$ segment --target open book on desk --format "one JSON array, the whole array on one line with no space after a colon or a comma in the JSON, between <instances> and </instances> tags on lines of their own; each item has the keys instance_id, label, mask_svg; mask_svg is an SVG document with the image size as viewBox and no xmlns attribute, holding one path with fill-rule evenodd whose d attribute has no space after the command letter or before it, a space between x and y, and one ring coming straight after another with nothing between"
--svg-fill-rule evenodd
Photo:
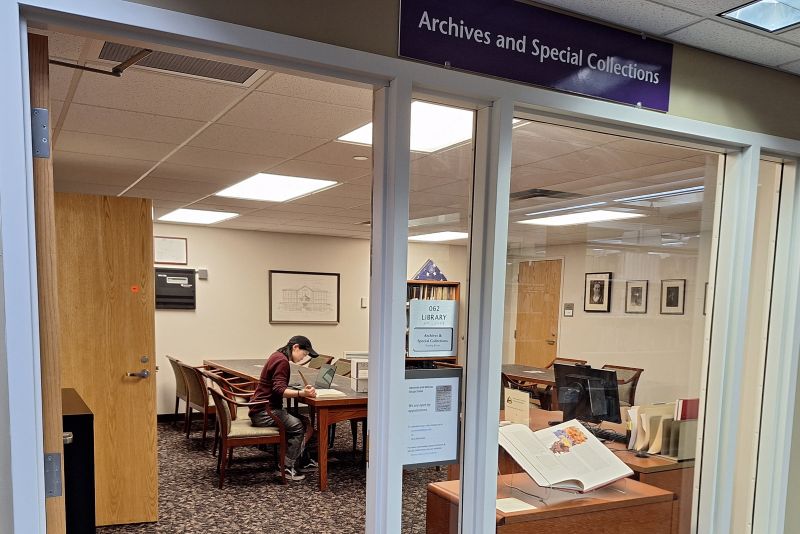
<instances>
[{"instance_id":1,"label":"open book on desk","mask_svg":"<svg viewBox=\"0 0 800 534\"><path fill-rule=\"evenodd\" d=\"M634 474L632 470L575 419L564 423L534 432L527 425L513 424L501 427L499 431L499 443L520 466L540 486L584 492L590 491Z\"/></svg>"},{"instance_id":2,"label":"open book on desk","mask_svg":"<svg viewBox=\"0 0 800 534\"><path fill-rule=\"evenodd\" d=\"M347 395L345 393L335 389L316 389L316 397L319 398L345 397Z\"/></svg>"}]
</instances>

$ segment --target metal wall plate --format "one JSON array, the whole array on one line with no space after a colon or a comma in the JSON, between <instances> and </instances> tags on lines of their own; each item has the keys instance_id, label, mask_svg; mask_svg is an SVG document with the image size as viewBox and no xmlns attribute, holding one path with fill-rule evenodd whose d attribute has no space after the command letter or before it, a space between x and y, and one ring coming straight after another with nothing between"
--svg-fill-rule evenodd
<instances>
[{"instance_id":1,"label":"metal wall plate","mask_svg":"<svg viewBox=\"0 0 800 534\"><path fill-rule=\"evenodd\" d=\"M45 484L46 498L62 496L61 458L61 453L45 453L44 462L44 480Z\"/></svg>"},{"instance_id":2,"label":"metal wall plate","mask_svg":"<svg viewBox=\"0 0 800 534\"><path fill-rule=\"evenodd\" d=\"M32 145L34 158L50 158L50 153L49 117L49 111L45 108L33 108L31 124L32 132Z\"/></svg>"}]
</instances>

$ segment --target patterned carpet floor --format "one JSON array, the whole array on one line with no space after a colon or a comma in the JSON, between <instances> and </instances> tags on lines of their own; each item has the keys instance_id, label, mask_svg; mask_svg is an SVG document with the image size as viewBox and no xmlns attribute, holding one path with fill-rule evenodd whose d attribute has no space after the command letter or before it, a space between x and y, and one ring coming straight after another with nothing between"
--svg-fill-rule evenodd
<instances>
[{"instance_id":1,"label":"patterned carpet floor","mask_svg":"<svg viewBox=\"0 0 800 534\"><path fill-rule=\"evenodd\" d=\"M276 473L277 463L272 453L245 447L236 450L233 464L228 468L224 489L217 488L216 458L211 455L211 438L202 448L199 431L195 430L187 440L184 432L168 423L158 423L159 490L159 522L98 528L97 534L128 533L159 533L246 534L276 531L282 533L355 534L364 532L366 471L359 454L354 457L349 422L337 426L333 455L338 460L329 464L329 491L323 493L318 490L318 474L312 471L304 481L281 485ZM426 487L429 482L444 480L446 471L430 468L405 472L403 483L403 534L423 534L425 530Z\"/></svg>"}]
</instances>

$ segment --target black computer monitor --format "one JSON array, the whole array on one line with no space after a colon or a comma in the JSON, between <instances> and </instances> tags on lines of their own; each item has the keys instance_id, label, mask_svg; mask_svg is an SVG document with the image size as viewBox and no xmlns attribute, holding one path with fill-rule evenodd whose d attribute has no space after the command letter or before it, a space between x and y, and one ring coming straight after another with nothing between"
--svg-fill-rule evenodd
<instances>
[{"instance_id":1,"label":"black computer monitor","mask_svg":"<svg viewBox=\"0 0 800 534\"><path fill-rule=\"evenodd\" d=\"M618 385L616 372L612 370L600 369L594 369L586 365L572 365L554 364L554 369L559 407L563 412L563 421L577 419L583 421L598 423L602 421L621 423Z\"/></svg>"}]
</instances>

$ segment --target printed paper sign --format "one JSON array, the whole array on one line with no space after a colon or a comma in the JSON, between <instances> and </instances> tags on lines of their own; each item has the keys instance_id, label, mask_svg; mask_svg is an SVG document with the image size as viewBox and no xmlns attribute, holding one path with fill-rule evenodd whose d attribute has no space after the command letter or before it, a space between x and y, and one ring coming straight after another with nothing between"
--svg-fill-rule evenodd
<instances>
[{"instance_id":1,"label":"printed paper sign","mask_svg":"<svg viewBox=\"0 0 800 534\"><path fill-rule=\"evenodd\" d=\"M527 392L510 388L504 388L505 410L505 419L513 423L518 423L528 426L530 413L530 396Z\"/></svg>"},{"instance_id":2,"label":"printed paper sign","mask_svg":"<svg viewBox=\"0 0 800 534\"><path fill-rule=\"evenodd\" d=\"M409 357L431 357L435 356L448 357L457 355L455 338L457 334L457 300L437 300L411 299L409 307Z\"/></svg>"},{"instance_id":3,"label":"printed paper sign","mask_svg":"<svg viewBox=\"0 0 800 534\"><path fill-rule=\"evenodd\" d=\"M438 465L456 462L458 457L459 429L459 376L453 376L406 380L407 394L407 421L406 444L404 465L409 466Z\"/></svg>"}]
</instances>

